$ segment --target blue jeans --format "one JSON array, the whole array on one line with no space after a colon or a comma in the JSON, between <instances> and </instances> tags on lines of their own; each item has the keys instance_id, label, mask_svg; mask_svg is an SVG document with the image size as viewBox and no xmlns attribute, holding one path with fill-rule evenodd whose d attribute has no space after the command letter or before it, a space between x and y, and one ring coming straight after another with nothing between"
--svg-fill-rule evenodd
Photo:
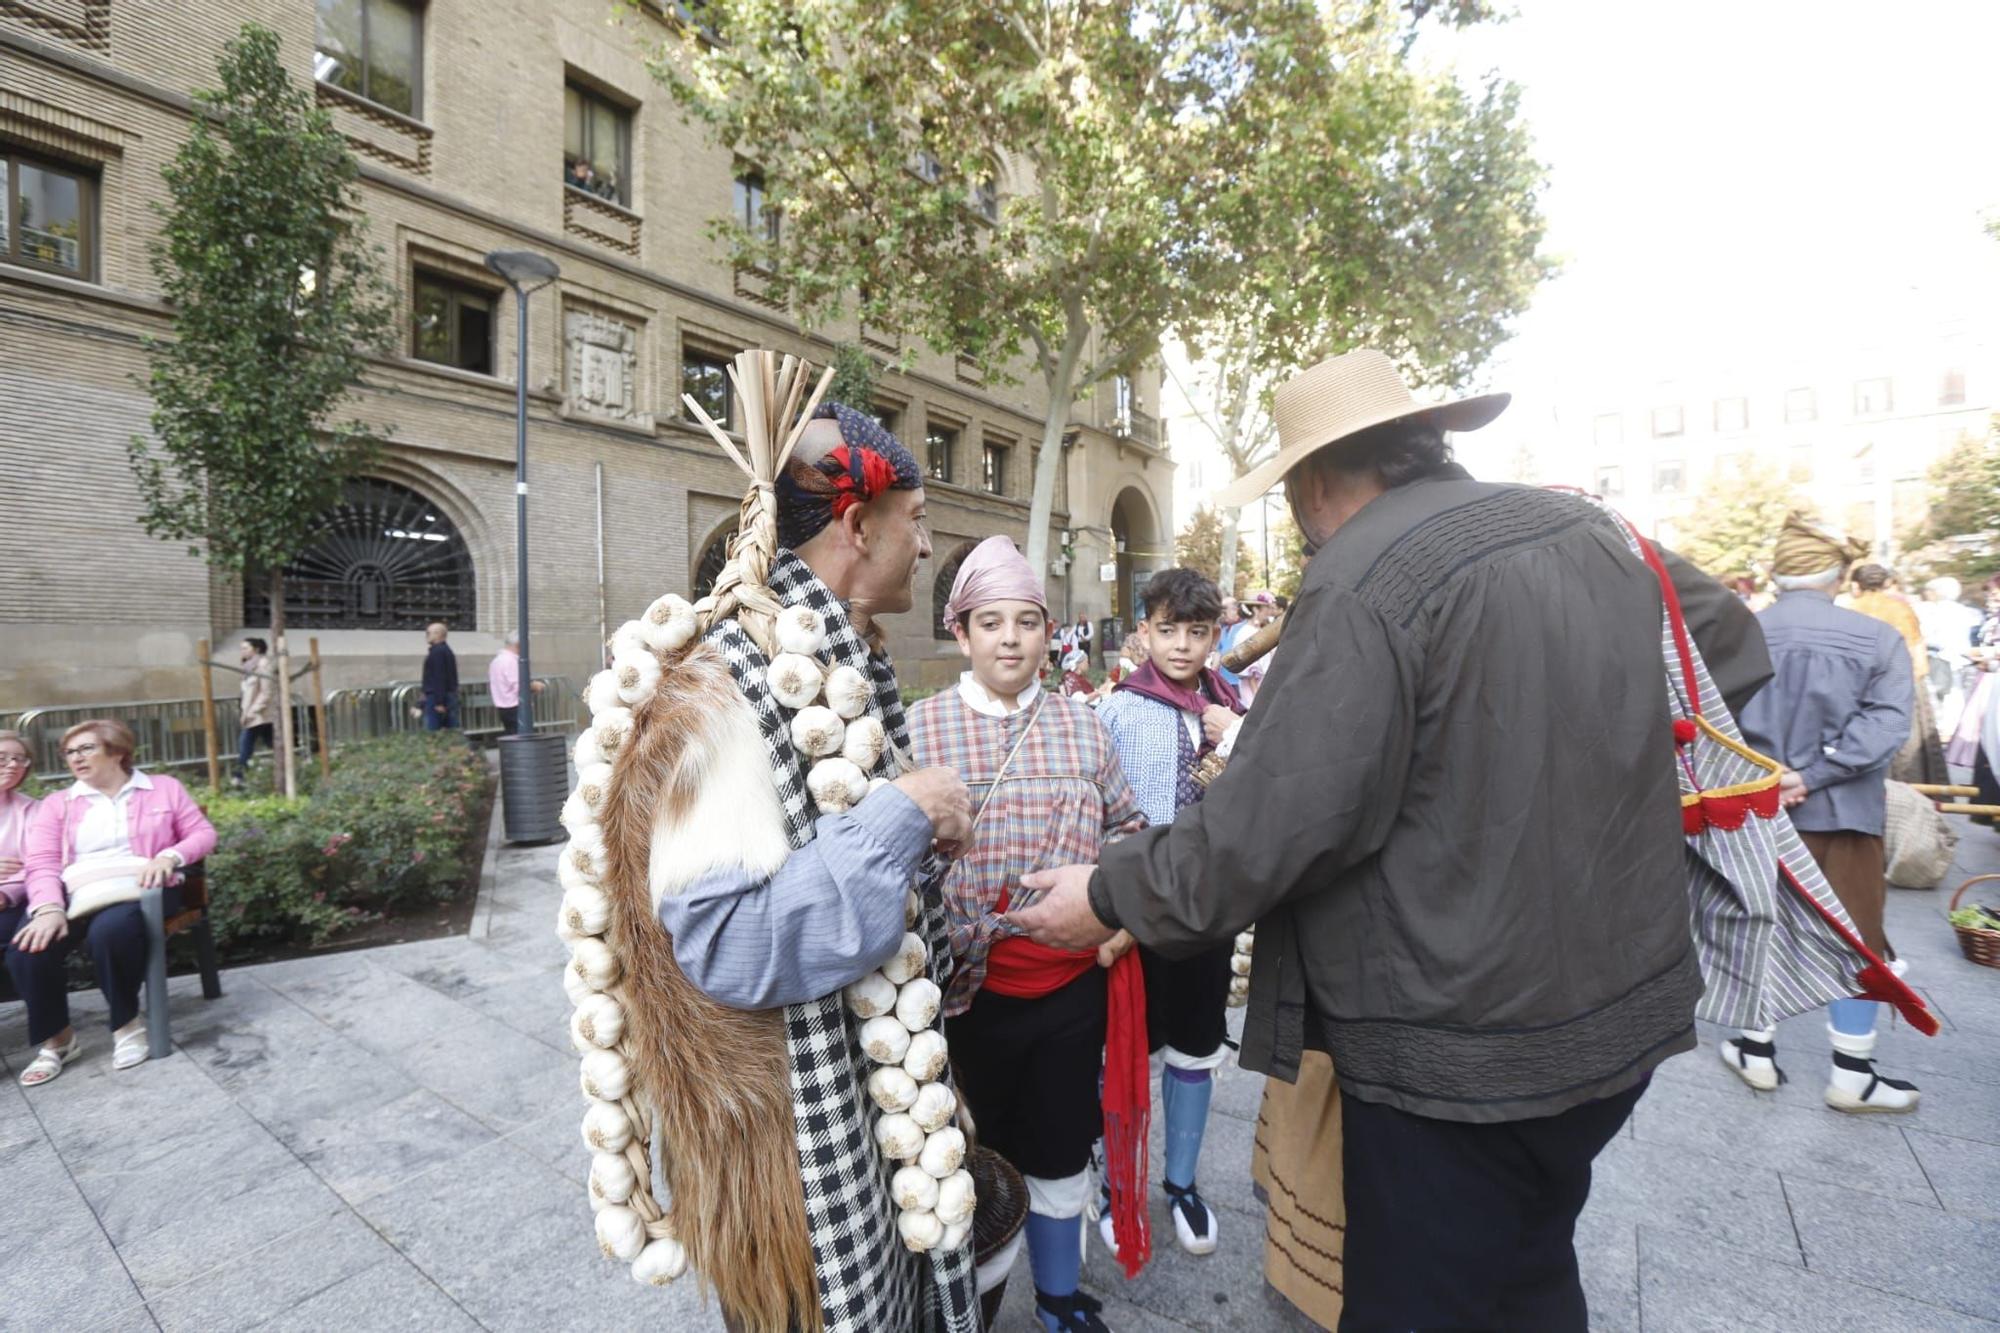
<instances>
[{"instance_id":1,"label":"blue jeans","mask_svg":"<svg viewBox=\"0 0 2000 1333\"><path fill-rule=\"evenodd\" d=\"M261 740L266 747L275 750L274 723L265 723L242 728L239 737L239 747L235 772L240 782L245 776L257 744Z\"/></svg>"},{"instance_id":2,"label":"blue jeans","mask_svg":"<svg viewBox=\"0 0 2000 1333\"><path fill-rule=\"evenodd\" d=\"M435 696L426 694L423 701L423 719L425 731L454 730L460 729L459 696L455 692L443 696L442 700ZM438 707L440 701L444 706L442 713Z\"/></svg>"}]
</instances>

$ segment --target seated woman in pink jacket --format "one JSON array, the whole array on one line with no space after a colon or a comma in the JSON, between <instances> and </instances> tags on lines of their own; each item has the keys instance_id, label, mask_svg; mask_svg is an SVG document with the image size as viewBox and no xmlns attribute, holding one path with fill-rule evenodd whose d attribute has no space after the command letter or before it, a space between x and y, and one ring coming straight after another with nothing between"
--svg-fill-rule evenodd
<instances>
[{"instance_id":1,"label":"seated woman in pink jacket","mask_svg":"<svg viewBox=\"0 0 2000 1333\"><path fill-rule=\"evenodd\" d=\"M87 720L63 736L62 754L77 783L42 800L29 823L25 848L26 920L10 937L5 962L29 1014L30 1041L42 1047L19 1080L27 1088L51 1081L80 1050L80 1039L70 1025L63 963L73 944L87 944L100 987L110 1006L114 1069L127 1069L148 1059L148 1034L137 1005L147 957L147 940L138 894L145 888L163 885L166 916L178 912L180 870L206 856L216 845L216 832L181 784L172 777L148 775L132 766L136 742L130 730L114 720Z\"/></svg>"}]
</instances>

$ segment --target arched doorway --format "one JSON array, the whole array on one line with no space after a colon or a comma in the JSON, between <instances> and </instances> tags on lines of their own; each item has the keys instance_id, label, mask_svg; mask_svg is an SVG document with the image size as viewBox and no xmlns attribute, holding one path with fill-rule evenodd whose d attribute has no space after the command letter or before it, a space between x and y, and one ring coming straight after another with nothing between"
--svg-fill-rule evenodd
<instances>
[{"instance_id":1,"label":"arched doorway","mask_svg":"<svg viewBox=\"0 0 2000 1333\"><path fill-rule=\"evenodd\" d=\"M732 523L713 535L704 547L695 565L691 579L690 600L697 602L711 594L728 558L730 545L736 536L737 526Z\"/></svg>"},{"instance_id":2,"label":"arched doorway","mask_svg":"<svg viewBox=\"0 0 2000 1333\"><path fill-rule=\"evenodd\" d=\"M288 628L407 630L438 621L468 631L476 626L476 595L473 565L465 537L434 502L408 487L380 478L361 478L349 482L343 502L328 513L310 542L284 569L285 613ZM244 623L253 627L272 623L268 583L253 578L244 587Z\"/></svg>"},{"instance_id":3,"label":"arched doorway","mask_svg":"<svg viewBox=\"0 0 2000 1333\"><path fill-rule=\"evenodd\" d=\"M1117 568L1112 613L1120 622L1121 634L1134 629L1142 614L1137 600L1152 572L1170 563L1171 553L1164 550L1159 526L1151 501L1138 488L1126 487L1115 497L1110 520Z\"/></svg>"},{"instance_id":4,"label":"arched doorway","mask_svg":"<svg viewBox=\"0 0 2000 1333\"><path fill-rule=\"evenodd\" d=\"M978 546L976 541L967 540L955 547L946 559L939 564L933 583L933 606L932 627L934 640L952 641L955 637L944 613L963 560Z\"/></svg>"}]
</instances>

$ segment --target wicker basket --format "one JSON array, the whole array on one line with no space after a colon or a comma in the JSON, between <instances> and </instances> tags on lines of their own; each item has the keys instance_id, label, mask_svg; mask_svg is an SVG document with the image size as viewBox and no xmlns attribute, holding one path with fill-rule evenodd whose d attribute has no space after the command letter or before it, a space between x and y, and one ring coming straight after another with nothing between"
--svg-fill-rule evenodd
<instances>
[{"instance_id":1,"label":"wicker basket","mask_svg":"<svg viewBox=\"0 0 2000 1333\"><path fill-rule=\"evenodd\" d=\"M1953 928L1964 954L1970 961L1990 967L2000 968L2000 930L1954 924ZM2000 874L1988 874L1971 878L1961 885L1952 897L1948 910L1956 912L1967 890L1979 883L2000 880Z\"/></svg>"}]
</instances>

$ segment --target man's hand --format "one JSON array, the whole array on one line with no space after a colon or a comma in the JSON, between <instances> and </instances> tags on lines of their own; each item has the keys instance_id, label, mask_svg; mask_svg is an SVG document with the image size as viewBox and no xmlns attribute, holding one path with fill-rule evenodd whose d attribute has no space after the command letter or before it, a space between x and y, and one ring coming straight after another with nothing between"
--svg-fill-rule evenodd
<instances>
[{"instance_id":1,"label":"man's hand","mask_svg":"<svg viewBox=\"0 0 2000 1333\"><path fill-rule=\"evenodd\" d=\"M447 713L448 707L446 703L439 703L433 706L435 712L442 715Z\"/></svg>"},{"instance_id":2,"label":"man's hand","mask_svg":"<svg viewBox=\"0 0 2000 1333\"><path fill-rule=\"evenodd\" d=\"M1202 717L1203 730L1207 741L1211 746L1220 744L1229 731L1238 721L1238 715L1232 710L1222 705L1211 704L1204 711Z\"/></svg>"},{"instance_id":3,"label":"man's hand","mask_svg":"<svg viewBox=\"0 0 2000 1333\"><path fill-rule=\"evenodd\" d=\"M935 839L941 843L960 844L970 837L972 812L969 790L955 771L942 767L927 767L894 779L893 785L916 804L932 825Z\"/></svg>"},{"instance_id":4,"label":"man's hand","mask_svg":"<svg viewBox=\"0 0 2000 1333\"><path fill-rule=\"evenodd\" d=\"M546 688L546 682L539 680L535 680L530 683L531 692L537 694L544 692Z\"/></svg>"},{"instance_id":5,"label":"man's hand","mask_svg":"<svg viewBox=\"0 0 2000 1333\"><path fill-rule=\"evenodd\" d=\"M1122 956L1134 947L1135 941L1129 932L1121 929L1096 951L1099 967L1109 968Z\"/></svg>"},{"instance_id":6,"label":"man's hand","mask_svg":"<svg viewBox=\"0 0 2000 1333\"><path fill-rule=\"evenodd\" d=\"M1779 790L1781 805L1784 809L1792 809L1805 801L1809 793L1800 774L1795 771L1787 769L1780 775Z\"/></svg>"},{"instance_id":7,"label":"man's hand","mask_svg":"<svg viewBox=\"0 0 2000 1333\"><path fill-rule=\"evenodd\" d=\"M1078 864L1053 870L1033 872L1023 877L1023 888L1032 891L1047 891L1035 905L1006 914L1006 920L1025 931L1033 940L1048 947L1072 951L1092 950L1112 939L1115 932L1095 915L1088 902L1088 885L1096 867Z\"/></svg>"}]
</instances>

